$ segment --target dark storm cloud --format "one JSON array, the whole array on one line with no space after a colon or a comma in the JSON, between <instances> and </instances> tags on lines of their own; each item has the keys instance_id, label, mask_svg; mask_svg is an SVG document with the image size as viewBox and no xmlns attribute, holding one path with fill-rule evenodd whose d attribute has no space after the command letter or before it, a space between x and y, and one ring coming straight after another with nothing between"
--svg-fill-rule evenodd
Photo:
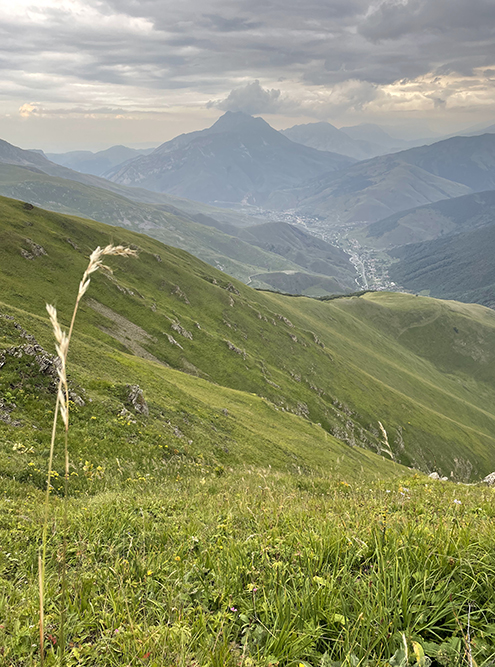
<instances>
[{"instance_id":1,"label":"dark storm cloud","mask_svg":"<svg viewBox=\"0 0 495 667\"><path fill-rule=\"evenodd\" d=\"M441 75L453 72L469 77L475 68L491 69L495 64L495 0L420 0L372 2L368 0L256 0L183 0L179 3L160 0L79 0L80 5L44 4L37 7L33 0L32 18L27 22L21 13L0 17L0 62L9 64L4 80L18 79L24 87L31 76L35 89L43 77L64 96L59 79L162 90L193 89L211 97L223 96L225 105L245 104L246 108L281 108L290 101L253 83L237 92L240 81L292 79L305 85L332 86L355 80L373 85L386 85L402 80L411 80L431 72Z\"/></svg>"}]
</instances>

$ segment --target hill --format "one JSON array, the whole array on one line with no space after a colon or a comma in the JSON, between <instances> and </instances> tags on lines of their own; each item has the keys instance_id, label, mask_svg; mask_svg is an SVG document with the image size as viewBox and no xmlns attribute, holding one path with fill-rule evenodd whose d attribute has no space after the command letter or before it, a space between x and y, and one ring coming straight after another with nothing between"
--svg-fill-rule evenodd
<instances>
[{"instance_id":1,"label":"hill","mask_svg":"<svg viewBox=\"0 0 495 667\"><path fill-rule=\"evenodd\" d=\"M170 206L138 202L101 188L51 176L31 168L0 164L0 194L36 204L55 211L80 215L110 224L143 232L164 242L186 250L205 261L239 279L259 287L274 287L280 271L300 271L310 264L321 267L322 271L304 271L305 283L317 294L323 295L329 292L322 287L318 288L322 277L320 273L335 277L333 284L337 294L353 290L355 273L347 255L322 241L304 232L296 231L298 238L298 249L296 253L287 242L287 232L283 234L281 228L271 229L270 238L277 246L276 252L271 251L250 234L241 235L242 226L216 220L201 213L197 213L192 203L179 202L192 213ZM310 253L318 253L327 260L311 262L301 250L304 245ZM266 281L254 277L262 273ZM291 257L302 262L292 262ZM277 241L277 229L281 235ZM220 211L212 210L215 216ZM272 281L271 272L275 274Z\"/></svg>"},{"instance_id":2,"label":"hill","mask_svg":"<svg viewBox=\"0 0 495 667\"><path fill-rule=\"evenodd\" d=\"M133 158L150 153L154 149L133 149L122 145L118 145L98 152L86 151L72 151L65 153L51 153L45 154L48 160L68 168L85 173L100 176L113 167Z\"/></svg>"},{"instance_id":3,"label":"hill","mask_svg":"<svg viewBox=\"0 0 495 667\"><path fill-rule=\"evenodd\" d=\"M365 245L380 248L384 248L431 240L441 236L445 236L475 229L492 223L495 218L495 191L488 191L441 201L399 213L374 223L365 227L358 232L359 240Z\"/></svg>"},{"instance_id":4,"label":"hill","mask_svg":"<svg viewBox=\"0 0 495 667\"><path fill-rule=\"evenodd\" d=\"M399 212L447 199L495 188L495 135L486 134L481 136L467 137L455 137L432 144L409 149L390 155L378 157L359 163L341 171L318 178L298 189L275 193L270 200L278 207L291 206L329 218L337 219L341 222L375 222Z\"/></svg>"},{"instance_id":5,"label":"hill","mask_svg":"<svg viewBox=\"0 0 495 667\"><path fill-rule=\"evenodd\" d=\"M318 150L335 152L359 160L363 160L392 151L384 149L377 144L353 138L344 132L327 122L317 122L293 126L280 132L292 141Z\"/></svg>"},{"instance_id":6,"label":"hill","mask_svg":"<svg viewBox=\"0 0 495 667\"><path fill-rule=\"evenodd\" d=\"M161 145L149 155L138 158L123 166L107 172L105 176L112 181L129 186L138 186L212 204L232 204L240 202L262 204L272 191L297 185L310 178L348 166L353 163L352 159L338 154L319 151L293 142L272 128L262 118L254 118L241 112L228 112L211 127L202 131L182 135Z\"/></svg>"},{"instance_id":7,"label":"hill","mask_svg":"<svg viewBox=\"0 0 495 667\"><path fill-rule=\"evenodd\" d=\"M71 357L73 386L86 398L86 408L79 410L81 435L76 455L84 460L112 455L112 439L96 455L95 442L84 434L90 412L99 426L125 407L125 385L139 384L150 404L152 419L141 427L143 442L153 443L158 431L176 438L181 451L229 465L243 461L286 468L292 464L320 470L335 468L335 459L345 458L348 471L383 471L384 460L369 453L388 451L378 428L378 420L387 428L390 454L396 461L428 471L434 469L460 480L478 478L493 470L495 406L495 314L488 309L385 292L325 301L253 291L180 250L166 247L153 239L121 229L117 240L140 247L139 261L117 261L115 274L96 275L89 300L83 305L78 322L79 332ZM1 200L0 273L2 283L1 312L10 316L45 348L51 350L51 335L43 307L46 299L55 303L65 324L72 299L66 285L77 282L90 248L116 239L116 228L23 206L20 202ZM42 455L46 440L46 407L15 375L30 379L28 354L18 366L15 355L1 370L10 386L11 407L3 408L5 443L23 437ZM19 345L19 328L3 318L3 347ZM19 459L6 444L3 474L18 474ZM151 452L133 466L150 475L156 464Z\"/></svg>"},{"instance_id":8,"label":"hill","mask_svg":"<svg viewBox=\"0 0 495 667\"><path fill-rule=\"evenodd\" d=\"M273 198L277 205L282 207L288 202L304 211L344 222L378 221L396 212L448 198L461 196L472 192L471 188L434 175L419 166L408 164L403 158L403 153L374 158L360 163L350 168L313 181L298 190L287 193L277 193L277 199Z\"/></svg>"},{"instance_id":9,"label":"hill","mask_svg":"<svg viewBox=\"0 0 495 667\"><path fill-rule=\"evenodd\" d=\"M108 258L114 270L95 273L77 318L68 364L71 395L68 498L64 503L62 433L56 442L47 525L44 614L45 665L65 663L113 667L118 664L252 666L275 664L331 665L404 663L406 653L443 664L462 665L467 657L487 666L495 654L492 588L494 493L483 486L434 482L389 460L417 455L418 465L453 471L455 478L475 477L493 463L495 313L481 307L384 293L322 301L256 292L185 253L123 228L119 239L139 250L138 259ZM71 316L72 299L91 249L114 238L115 227L45 211L1 198L0 209L0 510L2 517L0 654L4 664L26 667L40 662L37 572L45 512L44 493L56 376L52 335L44 307L45 300L56 303L63 326ZM376 426L377 415L388 430L388 445Z\"/></svg>"},{"instance_id":10,"label":"hill","mask_svg":"<svg viewBox=\"0 0 495 667\"><path fill-rule=\"evenodd\" d=\"M495 245L495 226L493 222L481 228L422 243L406 245L390 251L391 256L400 260L397 264L393 264L389 270L390 277L399 284L415 292L422 292L441 298L478 303L495 309L495 266L493 260L493 249Z\"/></svg>"}]
</instances>

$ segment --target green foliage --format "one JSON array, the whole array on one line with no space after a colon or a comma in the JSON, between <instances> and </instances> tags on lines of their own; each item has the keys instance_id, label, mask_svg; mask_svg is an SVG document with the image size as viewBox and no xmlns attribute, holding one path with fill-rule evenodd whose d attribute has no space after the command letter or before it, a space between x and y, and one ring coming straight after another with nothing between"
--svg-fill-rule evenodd
<instances>
[{"instance_id":1,"label":"green foliage","mask_svg":"<svg viewBox=\"0 0 495 667\"><path fill-rule=\"evenodd\" d=\"M474 405L472 395L489 400L493 391L493 315L484 309L376 293L327 302L254 292L181 252L126 231L118 240L140 246L140 260L129 263L115 257L116 274L95 275L69 355L71 403L69 499L62 501L63 453L57 445L51 481L52 495L45 576L45 666L57 665L58 644L64 643L68 667L167 666L315 666L463 665L468 657L486 667L495 658L493 525L495 500L493 489L430 481L369 450L385 450L380 432L373 433L372 420L384 422L395 458L431 451L438 462L451 462L459 453L473 458L472 466L490 465L492 412ZM2 202L0 345L0 662L8 667L39 666L37 557L44 516L42 504L55 395L51 334L44 310L44 300L56 301L60 316L67 319L88 249L107 243L114 231L102 225L26 208L20 203ZM142 387L149 414L139 413L129 399L129 384ZM59 570L65 560L68 603L62 642L59 610L64 593ZM393 422L401 424L400 441L393 437ZM434 343L426 350L420 345L425 336ZM65 515L69 539L64 556ZM459 331L464 345L456 349Z\"/></svg>"},{"instance_id":2,"label":"green foliage","mask_svg":"<svg viewBox=\"0 0 495 667\"><path fill-rule=\"evenodd\" d=\"M349 486L325 477L276 473L241 466L218 477L211 466L175 458L156 482L140 479L120 485L118 462L105 470L107 491L73 498L69 504L67 664L104 667L124 664L177 665L366 665L373 667L392 665L465 665L468 643L476 665L488 665L495 657L493 519L495 515L495 495L492 489L449 485L416 477L384 483L353 483ZM5 666L38 665L36 568L42 493L17 482L3 480L0 564L0 645ZM55 500L50 524L47 569L47 646L55 646L59 635L57 605L61 594L57 559L62 547L61 523L62 502Z\"/></svg>"}]
</instances>

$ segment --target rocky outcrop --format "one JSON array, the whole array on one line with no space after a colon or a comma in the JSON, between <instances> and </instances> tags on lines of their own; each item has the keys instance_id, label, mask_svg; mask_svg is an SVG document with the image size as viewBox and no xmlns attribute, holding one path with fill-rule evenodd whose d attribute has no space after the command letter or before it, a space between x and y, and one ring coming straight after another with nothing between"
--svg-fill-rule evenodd
<instances>
[{"instance_id":1,"label":"rocky outcrop","mask_svg":"<svg viewBox=\"0 0 495 667\"><path fill-rule=\"evenodd\" d=\"M488 475L482 480L482 483L486 484L490 486L495 486L495 472L493 472Z\"/></svg>"},{"instance_id":2,"label":"rocky outcrop","mask_svg":"<svg viewBox=\"0 0 495 667\"><path fill-rule=\"evenodd\" d=\"M138 385L126 385L128 392L127 400L134 410L137 413L147 417L149 414L149 409L142 390Z\"/></svg>"}]
</instances>

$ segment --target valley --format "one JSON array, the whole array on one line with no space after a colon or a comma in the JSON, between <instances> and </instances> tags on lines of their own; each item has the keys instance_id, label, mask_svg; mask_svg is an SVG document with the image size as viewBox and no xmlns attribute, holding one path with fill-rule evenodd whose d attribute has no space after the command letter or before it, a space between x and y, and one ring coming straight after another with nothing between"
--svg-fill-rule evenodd
<instances>
[{"instance_id":1,"label":"valley","mask_svg":"<svg viewBox=\"0 0 495 667\"><path fill-rule=\"evenodd\" d=\"M495 277L493 273L493 191L475 192L467 176L470 160L479 163L480 140L469 143L463 183L449 180L444 148L394 146L393 157L368 142L339 138L353 155L379 151L369 160L301 150L266 124L241 114L138 155L123 149L52 157L0 143L0 535L0 586L0 658L10 667L66 666L111 667L124 664L249 667L381 667L407 664L464 667L468 648L477 664L488 666L494 655L493 542L495 443ZM136 256L110 256L92 275L79 307L67 367L69 429L65 456L62 433L53 427L60 364L45 303L55 303L61 328L68 328L78 283L94 248L110 248L121 243ZM40 641L38 569L44 574L43 635ZM237 165L225 180L222 159ZM40 534L47 563L40 566ZM183 198L197 191L198 201Z\"/></svg>"}]
</instances>

